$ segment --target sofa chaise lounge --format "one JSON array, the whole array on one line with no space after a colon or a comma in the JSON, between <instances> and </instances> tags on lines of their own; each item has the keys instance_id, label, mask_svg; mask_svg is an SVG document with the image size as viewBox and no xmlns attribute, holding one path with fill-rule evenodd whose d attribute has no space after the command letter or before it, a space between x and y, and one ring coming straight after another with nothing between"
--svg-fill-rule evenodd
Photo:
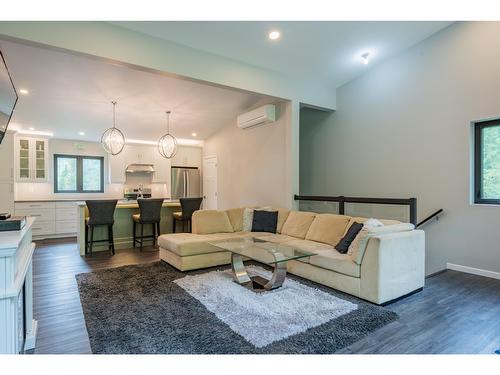
<instances>
[{"instance_id":1,"label":"sofa chaise lounge","mask_svg":"<svg viewBox=\"0 0 500 375\"><path fill-rule=\"evenodd\" d=\"M195 211L192 218L192 233L163 234L159 238L160 258L179 270L184 271L223 265L231 263L231 254L210 244L210 241L246 236L252 236L269 242L283 243L318 255L287 262L288 272L377 304L385 304L422 289L424 285L425 247L425 237L423 230L415 230L413 225L392 220L379 220L385 225L366 233L363 240L358 241L356 252L341 255L334 247L354 222L363 223L367 218L351 217L346 215L326 214L278 209L277 233L257 232L250 232L248 226L244 221L245 208L237 208L224 211L208 210Z\"/></svg>"}]
</instances>

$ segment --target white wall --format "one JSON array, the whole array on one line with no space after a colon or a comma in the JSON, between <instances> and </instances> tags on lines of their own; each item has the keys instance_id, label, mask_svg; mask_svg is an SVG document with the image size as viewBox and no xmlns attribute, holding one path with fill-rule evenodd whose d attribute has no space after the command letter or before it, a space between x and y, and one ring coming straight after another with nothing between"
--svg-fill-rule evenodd
<instances>
[{"instance_id":1,"label":"white wall","mask_svg":"<svg viewBox=\"0 0 500 375\"><path fill-rule=\"evenodd\" d=\"M500 23L456 23L403 53L374 68L359 78L341 87L337 92L337 112L331 115L307 114L301 123L301 193L385 197L418 197L419 220L442 207L446 212L440 221L426 224L427 274L446 268L446 262L500 272L500 252L498 226L500 219L500 207L470 205L470 195L471 121L500 116L500 47Z\"/></svg>"},{"instance_id":2,"label":"white wall","mask_svg":"<svg viewBox=\"0 0 500 375\"><path fill-rule=\"evenodd\" d=\"M276 122L252 129L241 130L236 126L236 121L225 127L204 142L203 156L211 156L216 155L218 159L218 208L223 209L248 205L268 205L285 207L289 206L287 170L287 133L291 121L290 117L291 103L280 103L277 108L279 114Z\"/></svg>"}]
</instances>

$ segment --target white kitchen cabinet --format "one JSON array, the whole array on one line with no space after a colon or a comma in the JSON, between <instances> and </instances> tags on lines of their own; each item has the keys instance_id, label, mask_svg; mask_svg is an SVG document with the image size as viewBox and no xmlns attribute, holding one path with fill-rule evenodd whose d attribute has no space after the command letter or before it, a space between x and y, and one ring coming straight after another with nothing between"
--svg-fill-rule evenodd
<instances>
[{"instance_id":1,"label":"white kitchen cabinet","mask_svg":"<svg viewBox=\"0 0 500 375\"><path fill-rule=\"evenodd\" d=\"M108 161L109 183L114 183L121 184L126 182L126 176L125 171L127 163L127 157L126 152L127 144L124 149L120 154L116 155L108 155Z\"/></svg>"},{"instance_id":2,"label":"white kitchen cabinet","mask_svg":"<svg viewBox=\"0 0 500 375\"><path fill-rule=\"evenodd\" d=\"M25 137L20 136L15 138L15 145L16 177L16 181L21 182L46 182L48 179L48 139Z\"/></svg>"},{"instance_id":3,"label":"white kitchen cabinet","mask_svg":"<svg viewBox=\"0 0 500 375\"><path fill-rule=\"evenodd\" d=\"M171 175L171 159L167 159L161 156L159 152L156 152L153 158L153 162L155 170L152 177L152 183L160 183L165 184L170 187Z\"/></svg>"},{"instance_id":4,"label":"white kitchen cabinet","mask_svg":"<svg viewBox=\"0 0 500 375\"><path fill-rule=\"evenodd\" d=\"M161 157L155 145L144 145L126 144L122 152L115 156L109 156L109 183L126 183L126 167L130 164L153 164L158 173L155 173L152 177L152 182L157 183L170 183L170 160Z\"/></svg>"},{"instance_id":5,"label":"white kitchen cabinet","mask_svg":"<svg viewBox=\"0 0 500 375\"><path fill-rule=\"evenodd\" d=\"M176 154L172 160L172 166L193 167L197 167L201 169L202 165L202 150L200 147L184 146L179 146Z\"/></svg>"},{"instance_id":6,"label":"white kitchen cabinet","mask_svg":"<svg viewBox=\"0 0 500 375\"><path fill-rule=\"evenodd\" d=\"M33 234L37 239L44 238L67 237L76 235L77 229L77 208L76 201L28 201L24 202L15 202L15 216L31 216L37 219L33 227Z\"/></svg>"}]
</instances>

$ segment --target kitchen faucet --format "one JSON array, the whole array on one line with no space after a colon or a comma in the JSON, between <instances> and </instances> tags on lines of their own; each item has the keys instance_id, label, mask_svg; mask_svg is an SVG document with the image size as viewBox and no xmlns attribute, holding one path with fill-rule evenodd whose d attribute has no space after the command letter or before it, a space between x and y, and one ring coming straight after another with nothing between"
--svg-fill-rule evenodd
<instances>
[{"instance_id":1,"label":"kitchen faucet","mask_svg":"<svg viewBox=\"0 0 500 375\"><path fill-rule=\"evenodd\" d=\"M136 197L141 198L145 197L143 195L143 184L139 184L138 192L138 196Z\"/></svg>"}]
</instances>

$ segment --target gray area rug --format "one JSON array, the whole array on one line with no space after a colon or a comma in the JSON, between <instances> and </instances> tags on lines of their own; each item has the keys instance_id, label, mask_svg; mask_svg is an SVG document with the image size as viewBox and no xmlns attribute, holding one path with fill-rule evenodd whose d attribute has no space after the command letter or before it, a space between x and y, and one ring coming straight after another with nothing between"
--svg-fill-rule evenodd
<instances>
[{"instance_id":1,"label":"gray area rug","mask_svg":"<svg viewBox=\"0 0 500 375\"><path fill-rule=\"evenodd\" d=\"M397 315L388 309L371 304L293 275L288 275L290 282L289 288L309 288L311 295L324 295L334 307L343 309L318 324L305 324L280 334L279 324L272 326L255 325L255 329L275 329L277 333L260 342L258 336L247 337L234 316L229 319L208 303L215 298L206 294L207 290L198 293L193 277L200 276L202 281L206 274L227 270L228 266L204 270L181 272L161 261L147 264L128 266L81 274L76 276L92 352L106 354L195 354L312 353L323 354L332 353L351 344L377 329L397 319ZM221 299L227 310L235 311L234 300ZM325 316L325 304L318 307L309 307L319 316ZM280 315L275 303L269 303L273 308L271 313ZM254 269L262 273L260 265ZM244 327L251 328L246 321Z\"/></svg>"}]
</instances>

